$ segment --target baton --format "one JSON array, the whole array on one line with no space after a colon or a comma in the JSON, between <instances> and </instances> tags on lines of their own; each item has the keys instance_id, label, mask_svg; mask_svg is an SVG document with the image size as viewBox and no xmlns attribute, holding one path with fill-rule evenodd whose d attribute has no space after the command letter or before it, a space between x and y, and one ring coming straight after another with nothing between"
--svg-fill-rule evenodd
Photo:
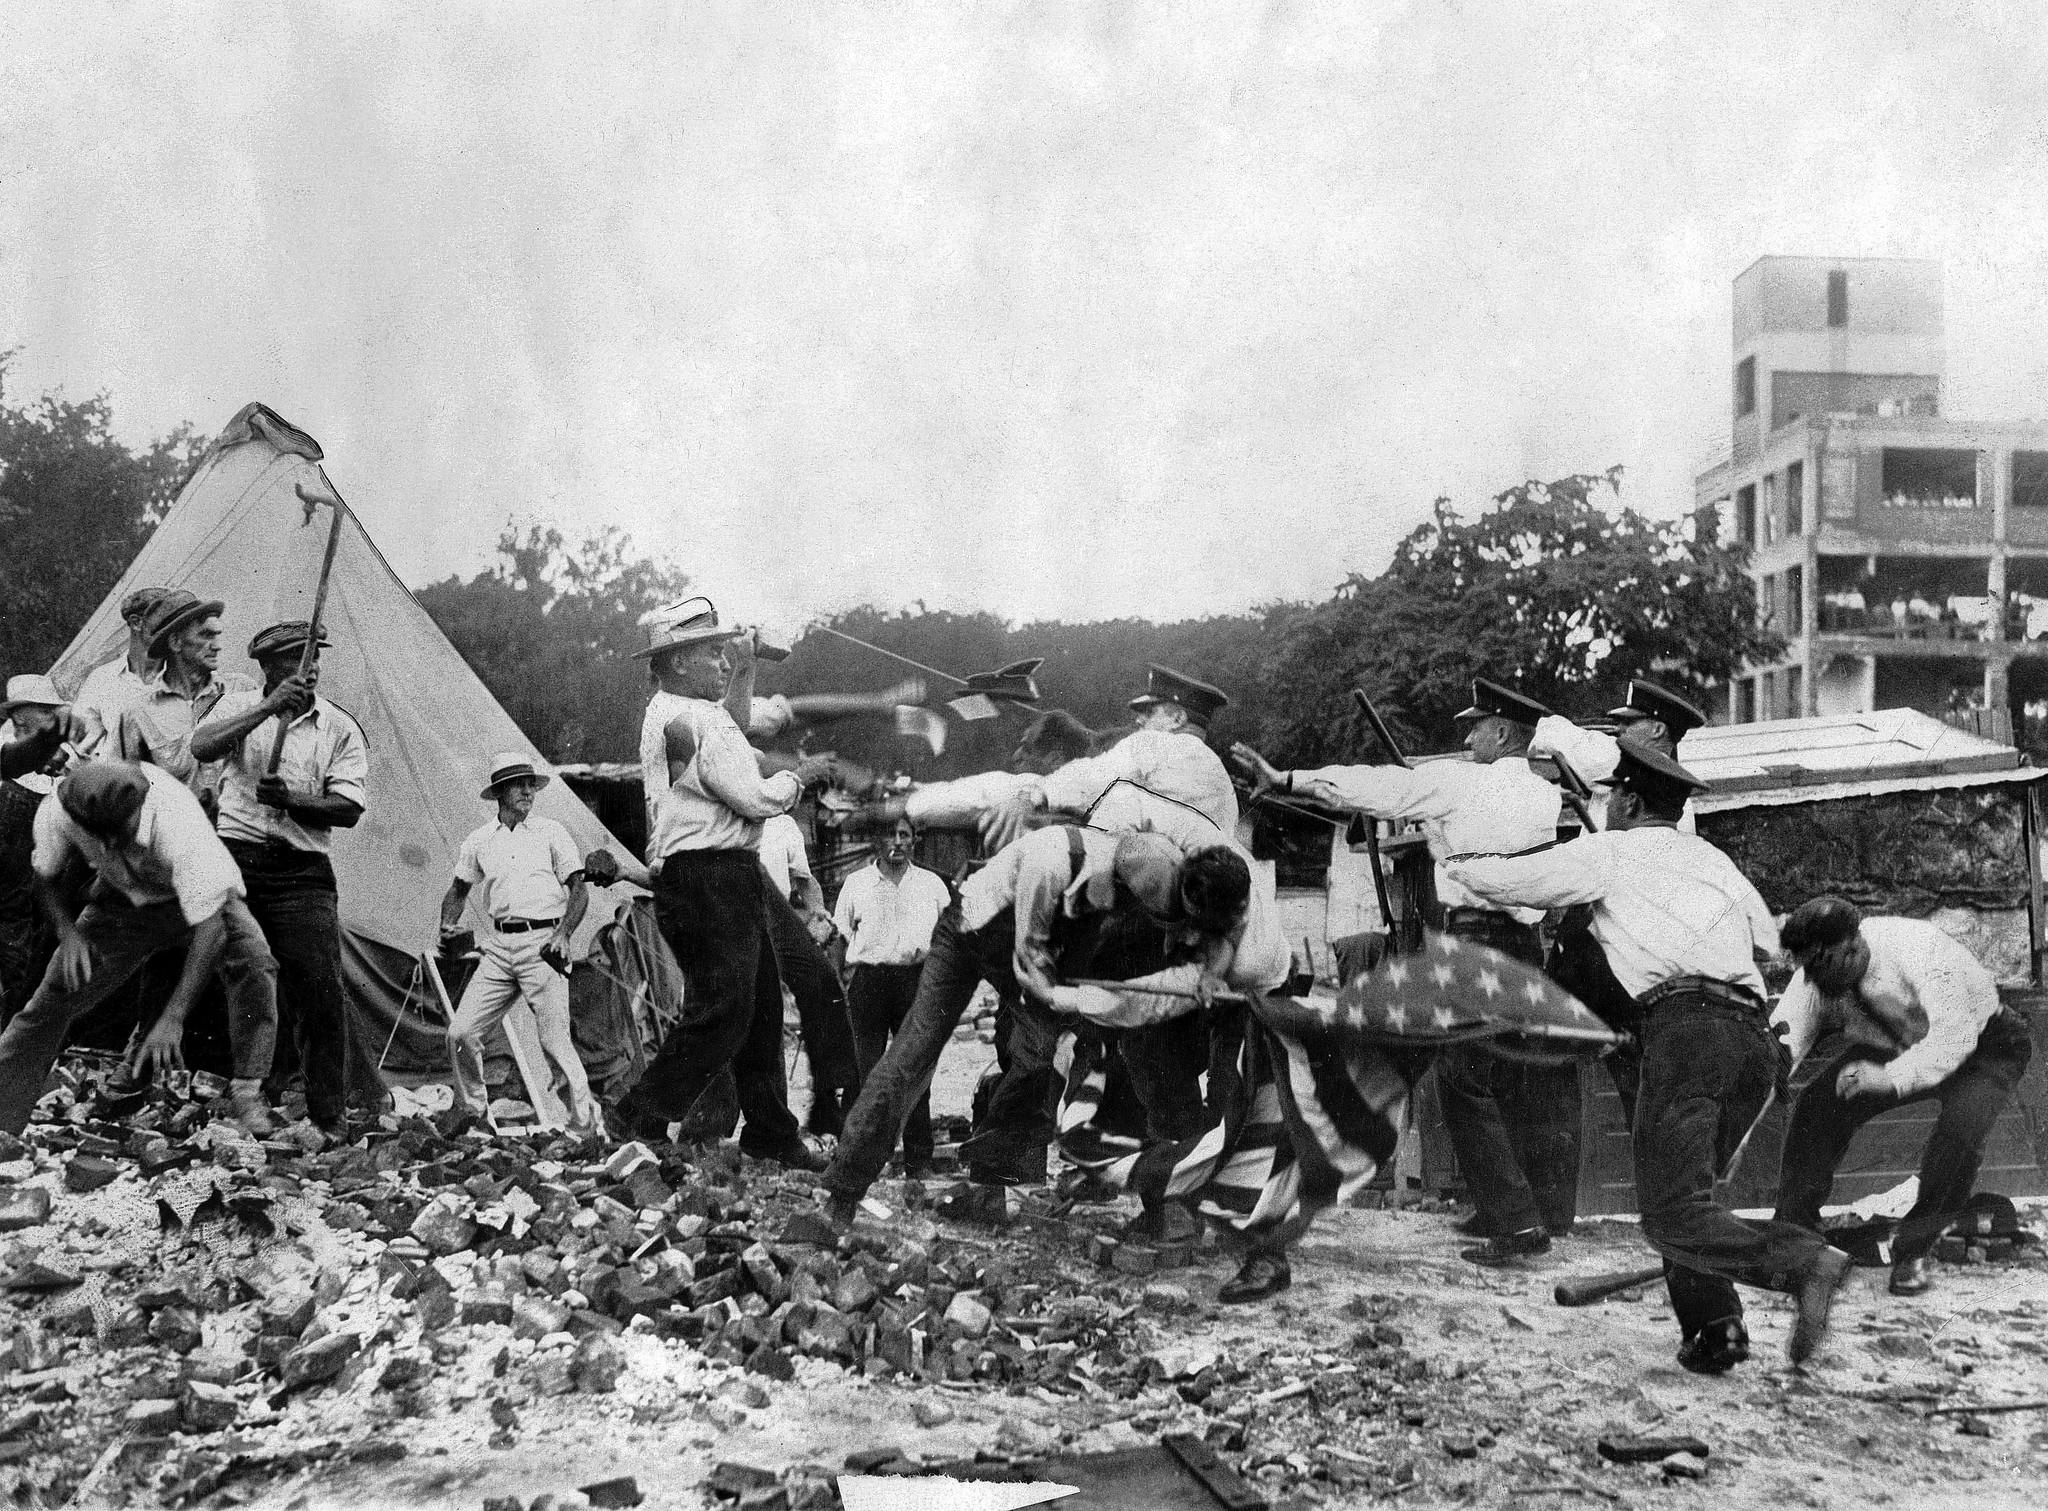
<instances>
[{"instance_id":1,"label":"baton","mask_svg":"<svg viewBox=\"0 0 2048 1511\"><path fill-rule=\"evenodd\" d=\"M1411 764L1398 746L1370 698L1362 689L1353 688L1353 697L1373 732L1397 765L1405 769L1411 768Z\"/></svg>"}]
</instances>

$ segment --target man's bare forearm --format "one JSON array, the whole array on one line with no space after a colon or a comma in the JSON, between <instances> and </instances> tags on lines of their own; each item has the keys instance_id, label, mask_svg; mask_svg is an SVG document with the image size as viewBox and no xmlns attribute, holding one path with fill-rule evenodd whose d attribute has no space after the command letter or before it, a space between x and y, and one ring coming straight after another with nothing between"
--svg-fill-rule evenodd
<instances>
[{"instance_id":1,"label":"man's bare forearm","mask_svg":"<svg viewBox=\"0 0 2048 1511\"><path fill-rule=\"evenodd\" d=\"M179 1025L184 1022L206 981L211 975L222 949L225 935L224 920L219 912L193 929L181 977L166 1003L159 1024Z\"/></svg>"}]
</instances>

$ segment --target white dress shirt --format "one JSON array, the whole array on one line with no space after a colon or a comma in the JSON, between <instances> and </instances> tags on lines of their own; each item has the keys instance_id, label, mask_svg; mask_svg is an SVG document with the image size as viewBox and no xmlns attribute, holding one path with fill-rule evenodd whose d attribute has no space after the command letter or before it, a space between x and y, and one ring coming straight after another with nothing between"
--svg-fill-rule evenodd
<instances>
[{"instance_id":1,"label":"white dress shirt","mask_svg":"<svg viewBox=\"0 0 2048 1511\"><path fill-rule=\"evenodd\" d=\"M1861 931L1871 959L1864 980L1851 1002L1825 998L1810 983L1804 970L1796 971L1773 1015L1773 1023L1785 1023L1787 1043L1796 1061L1803 1059L1826 1028L1841 1028L1852 1039L1892 1054L1881 1075L1899 1097L1930 1089L1954 1073L1974 1051L1984 1027L2002 1010L1994 979L1964 945L1932 923L1911 918L1882 916L1863 919Z\"/></svg>"},{"instance_id":2,"label":"white dress shirt","mask_svg":"<svg viewBox=\"0 0 2048 1511\"><path fill-rule=\"evenodd\" d=\"M177 901L186 922L194 927L217 914L227 898L246 896L241 874L208 820L196 796L173 775L156 766L140 768L149 786L138 816L135 839L116 847L74 822L53 793L38 806L33 824L33 870L47 880L59 880L75 857L87 860L103 882L138 908Z\"/></svg>"},{"instance_id":3,"label":"white dress shirt","mask_svg":"<svg viewBox=\"0 0 2048 1511\"><path fill-rule=\"evenodd\" d=\"M477 900L481 912L494 924L515 919L541 921L562 919L568 906L570 878L585 868L570 832L556 820L531 815L511 829L496 818L471 833L462 843L454 871L455 879L480 890Z\"/></svg>"},{"instance_id":4,"label":"white dress shirt","mask_svg":"<svg viewBox=\"0 0 2048 1511\"><path fill-rule=\"evenodd\" d=\"M854 873L843 883L834 912L834 926L849 940L846 958L849 965L904 965L921 961L929 951L933 930L952 899L945 883L936 873L910 864L899 878L891 879L877 862Z\"/></svg>"},{"instance_id":5,"label":"white dress shirt","mask_svg":"<svg viewBox=\"0 0 2048 1511\"><path fill-rule=\"evenodd\" d=\"M148 697L148 682L129 667L125 650L121 656L92 668L85 676L72 700L74 710L82 714L89 711L96 716L104 733L101 743L92 753L100 755L114 755L121 730L123 716L128 710L141 704Z\"/></svg>"},{"instance_id":6,"label":"white dress shirt","mask_svg":"<svg viewBox=\"0 0 2048 1511\"><path fill-rule=\"evenodd\" d=\"M763 821L758 852L764 869L784 900L793 900L793 887L797 876L810 881L813 874L809 866L801 825L790 814L778 814Z\"/></svg>"},{"instance_id":7,"label":"white dress shirt","mask_svg":"<svg viewBox=\"0 0 2048 1511\"><path fill-rule=\"evenodd\" d=\"M1087 814L1112 783L1122 778L1198 810L1226 834L1235 834L1239 818L1237 795L1222 761L1199 734L1186 729L1174 731L1136 730L1101 755L1072 760L1044 779L1045 805L1057 811Z\"/></svg>"},{"instance_id":8,"label":"white dress shirt","mask_svg":"<svg viewBox=\"0 0 2048 1511\"><path fill-rule=\"evenodd\" d=\"M762 777L753 749L725 709L718 703L657 691L650 697L641 732L640 752L649 819L648 860L651 866L671 854L693 850L757 850L762 821L793 807L802 791L793 771ZM671 762L667 738L668 725L679 718L684 721L693 744L686 761Z\"/></svg>"},{"instance_id":9,"label":"white dress shirt","mask_svg":"<svg viewBox=\"0 0 2048 1511\"><path fill-rule=\"evenodd\" d=\"M348 713L316 693L313 706L290 723L277 771L295 795L346 797L360 808L367 808L368 751L360 727ZM284 811L258 802L256 789L266 771L279 723L274 714L232 747L222 766L218 828L223 838L254 843L281 841L302 852L329 853L333 847L331 828L304 825ZM263 694L253 687L229 692L219 700L208 723L248 713L260 704Z\"/></svg>"},{"instance_id":10,"label":"white dress shirt","mask_svg":"<svg viewBox=\"0 0 2048 1511\"><path fill-rule=\"evenodd\" d=\"M1555 842L1561 804L1559 790L1532 770L1527 759L1517 756L1484 763L1453 759L1428 761L1409 769L1396 766L1334 766L1291 773L1295 791L1333 807L1350 808L1383 820L1419 822L1436 865L1437 901L1446 908L1502 906L1472 893L1446 865L1453 856L1476 854L1515 854ZM1540 907L1505 907L1520 922L1533 925L1542 915Z\"/></svg>"},{"instance_id":11,"label":"white dress shirt","mask_svg":"<svg viewBox=\"0 0 2048 1511\"><path fill-rule=\"evenodd\" d=\"M1544 909L1594 903L1591 929L1621 987L1634 998L1674 976L1697 975L1747 988L1762 997L1765 989L1754 956L1777 950L1778 932L1766 903L1728 857L1706 840L1658 825L1586 835L1538 853L1520 856L1477 856L1452 862L1448 868L1463 889L1492 903Z\"/></svg>"}]
</instances>

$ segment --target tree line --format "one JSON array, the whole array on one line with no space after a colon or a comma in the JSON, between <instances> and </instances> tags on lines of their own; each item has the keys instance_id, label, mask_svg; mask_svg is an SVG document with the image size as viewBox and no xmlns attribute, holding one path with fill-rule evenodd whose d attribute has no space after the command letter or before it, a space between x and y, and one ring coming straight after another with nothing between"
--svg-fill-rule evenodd
<instances>
[{"instance_id":1,"label":"tree line","mask_svg":"<svg viewBox=\"0 0 2048 1511\"><path fill-rule=\"evenodd\" d=\"M1454 717L1477 674L1511 683L1566 715L1588 717L1622 700L1629 678L1646 674L1702 700L1745 663L1778 655L1783 642L1759 623L1742 548L1721 543L1713 518L1653 519L1623 503L1621 469L1511 485L1470 516L1441 498L1377 574L1349 573L1325 599L1167 623L1130 619L1013 623L988 613L868 606L831 616L798 639L787 662L762 666L762 692L881 690L909 674L900 662L825 632L824 626L958 677L1036 656L1044 700L1104 732L1125 727L1148 661L1166 664L1225 689L1232 701L1210 729L1215 745L1243 738L1289 766L1378 758L1350 690L1367 690L1404 747L1427 752L1456 746ZM487 570L418 588L416 597L542 752L554 762L633 761L647 686L639 616L691 591L683 569L645 556L616 528L574 544L545 524L507 524ZM0 359L0 671L44 669L133 558L204 452L189 425L134 449L113 437L107 397L10 399ZM811 743L880 769L933 779L1004 764L1027 715L1009 708L998 719L967 722L946 713L943 753L884 721L846 722L812 732ZM927 680L934 709L960 690L936 676Z\"/></svg>"}]
</instances>

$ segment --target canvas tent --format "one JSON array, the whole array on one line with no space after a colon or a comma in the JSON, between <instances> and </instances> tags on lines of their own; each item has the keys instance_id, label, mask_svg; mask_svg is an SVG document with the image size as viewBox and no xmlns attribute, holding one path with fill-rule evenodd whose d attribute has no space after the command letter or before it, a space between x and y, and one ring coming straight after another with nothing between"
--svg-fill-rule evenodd
<instances>
[{"instance_id":1,"label":"canvas tent","mask_svg":"<svg viewBox=\"0 0 2048 1511\"><path fill-rule=\"evenodd\" d=\"M356 716L370 752L369 802L363 821L333 845L347 980L353 1004L390 1072L438 1075L443 1067L441 992L427 965L438 945L438 911L462 839L492 812L478 797L483 769L494 751L538 753L392 571L354 516L345 513L323 618L333 648L322 653L320 692ZM275 621L308 618L332 515L303 503L298 491L333 497L317 442L262 405L244 406L216 440L154 534L51 669L60 689L73 692L91 668L123 653L126 632L117 608L126 593L146 585L176 586L224 603L221 669L258 674L243 652L253 632ZM593 893L592 915L578 938L579 953L634 895L645 871L567 786L558 780L541 791L534 811L563 823L583 852L602 846L617 856L625 884ZM522 1011L511 1019L514 1053L525 1070L532 1026ZM660 943L650 925L629 915L624 923L641 955Z\"/></svg>"}]
</instances>

